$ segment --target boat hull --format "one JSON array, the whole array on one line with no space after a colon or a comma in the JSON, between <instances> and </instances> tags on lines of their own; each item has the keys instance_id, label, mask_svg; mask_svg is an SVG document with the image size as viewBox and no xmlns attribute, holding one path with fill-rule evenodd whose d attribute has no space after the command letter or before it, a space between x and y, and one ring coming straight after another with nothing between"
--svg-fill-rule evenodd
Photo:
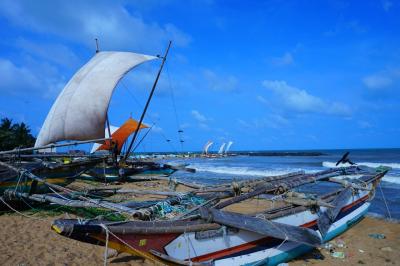
<instances>
[{"instance_id":1,"label":"boat hull","mask_svg":"<svg viewBox=\"0 0 400 266\"><path fill-rule=\"evenodd\" d=\"M44 166L40 164L35 165L30 167L30 171L34 174L43 179L47 182L56 185L65 186L73 182L78 175L82 174L86 170L94 165L98 163L98 160L93 160L91 161L86 161L67 163L69 164L56 165L52 167ZM0 178L0 195L3 195L4 192L9 189L16 189L18 186L18 192L30 192L32 183L32 180L25 178L22 175L21 181L19 175L11 171L6 172ZM41 182L38 182L33 193L44 193L51 192L47 185Z\"/></svg>"},{"instance_id":2,"label":"boat hull","mask_svg":"<svg viewBox=\"0 0 400 266\"><path fill-rule=\"evenodd\" d=\"M311 250L313 247L293 242L280 240L244 230L228 231L224 233L220 230L214 230L210 237L202 238L197 237L198 232L190 232L175 234L163 234L139 233L133 234L127 233L123 234L119 233L115 233L115 237L111 235L109 238L110 247L114 248L122 252L127 252L135 255L142 254L152 256L151 250L155 250L162 253L171 258L181 261L205 262L209 261L213 261L215 265L275 265L292 259ZM341 210L335 221L326 235L323 241L327 241L339 235L356 223L366 214L370 205L368 191L363 191L353 196ZM298 226L305 227L315 230L319 233L317 224L318 214L307 210L290 215L274 219L272 221ZM77 240L104 245L105 241L105 234L99 231L91 233L86 230L81 230L81 232L75 231L72 233L64 234ZM161 240L156 245L150 240L154 238ZM62 235L63 233L56 227L52 228Z\"/></svg>"},{"instance_id":3,"label":"boat hull","mask_svg":"<svg viewBox=\"0 0 400 266\"><path fill-rule=\"evenodd\" d=\"M152 179L152 177L162 176L167 177L175 172L176 170L170 168L160 167L140 167L124 168L124 175L122 178L119 174L119 167L96 167L91 169L91 173L86 173L80 176L81 179L89 180L94 181L111 182L122 181L128 182L132 182L140 180L142 181L148 179Z\"/></svg>"}]
</instances>

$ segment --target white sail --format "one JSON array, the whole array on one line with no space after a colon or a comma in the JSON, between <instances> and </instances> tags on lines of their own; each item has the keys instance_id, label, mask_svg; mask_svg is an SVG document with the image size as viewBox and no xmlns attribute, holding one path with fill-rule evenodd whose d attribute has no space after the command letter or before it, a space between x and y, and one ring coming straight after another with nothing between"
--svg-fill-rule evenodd
<instances>
[{"instance_id":1,"label":"white sail","mask_svg":"<svg viewBox=\"0 0 400 266\"><path fill-rule=\"evenodd\" d=\"M220 147L218 153L218 154L222 154L224 150L226 143L223 143Z\"/></svg>"},{"instance_id":2,"label":"white sail","mask_svg":"<svg viewBox=\"0 0 400 266\"><path fill-rule=\"evenodd\" d=\"M225 150L225 155L229 150L230 148L233 143L233 141L229 141Z\"/></svg>"},{"instance_id":3,"label":"white sail","mask_svg":"<svg viewBox=\"0 0 400 266\"><path fill-rule=\"evenodd\" d=\"M130 70L136 66L146 61L155 59L157 57L127 52L99 52L73 76L58 97L52 107L39 133L34 147L38 147L59 141L66 140L87 140L100 138L104 138L104 131L106 116L110 100L113 92L120 79Z\"/></svg>"},{"instance_id":4,"label":"white sail","mask_svg":"<svg viewBox=\"0 0 400 266\"><path fill-rule=\"evenodd\" d=\"M203 154L208 154L208 150L213 143L212 141L208 141L205 146L203 152L205 153Z\"/></svg>"},{"instance_id":5,"label":"white sail","mask_svg":"<svg viewBox=\"0 0 400 266\"><path fill-rule=\"evenodd\" d=\"M99 143L94 143L93 145L90 153L93 153L103 144ZM119 127L114 126L110 126L110 131L112 135ZM105 128L105 137L108 138L110 137L108 130L108 128Z\"/></svg>"}]
</instances>

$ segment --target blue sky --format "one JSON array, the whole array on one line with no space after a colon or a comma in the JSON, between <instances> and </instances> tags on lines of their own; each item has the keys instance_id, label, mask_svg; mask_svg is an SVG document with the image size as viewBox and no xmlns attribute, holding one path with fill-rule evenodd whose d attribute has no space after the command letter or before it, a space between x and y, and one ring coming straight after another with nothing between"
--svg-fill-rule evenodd
<instances>
[{"instance_id":1,"label":"blue sky","mask_svg":"<svg viewBox=\"0 0 400 266\"><path fill-rule=\"evenodd\" d=\"M207 140L214 140L216 149L223 142L234 140L233 150L242 150L400 147L400 2L392 0L357 1L111 1L14 1L0 0L0 117L9 117L18 122L26 122L37 135L50 107L65 84L79 68L93 56L95 49L94 38L100 38L100 49L130 51L154 55L163 53L168 41L172 40L173 44L168 61L145 121L156 125L140 149L146 151L181 151L177 129L183 129L183 150L200 150ZM118 126L131 115L138 118L155 77L160 62L155 61L141 66L127 75L114 92L109 111L111 124Z\"/></svg>"}]
</instances>

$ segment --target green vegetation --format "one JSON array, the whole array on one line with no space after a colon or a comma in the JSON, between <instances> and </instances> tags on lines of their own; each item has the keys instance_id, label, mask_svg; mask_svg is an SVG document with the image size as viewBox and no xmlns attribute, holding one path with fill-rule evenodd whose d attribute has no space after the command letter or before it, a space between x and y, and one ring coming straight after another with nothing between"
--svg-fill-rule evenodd
<instances>
[{"instance_id":1,"label":"green vegetation","mask_svg":"<svg viewBox=\"0 0 400 266\"><path fill-rule=\"evenodd\" d=\"M23 122L19 123L13 123L11 119L7 118L2 118L0 124L0 150L10 150L19 147L34 147L35 139L30 132L31 131L27 125Z\"/></svg>"}]
</instances>

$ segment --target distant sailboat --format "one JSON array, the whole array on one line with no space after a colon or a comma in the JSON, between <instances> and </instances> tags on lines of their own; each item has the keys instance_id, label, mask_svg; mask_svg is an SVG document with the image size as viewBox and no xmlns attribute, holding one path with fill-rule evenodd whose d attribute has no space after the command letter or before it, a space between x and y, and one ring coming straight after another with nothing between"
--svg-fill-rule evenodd
<instances>
[{"instance_id":1,"label":"distant sailboat","mask_svg":"<svg viewBox=\"0 0 400 266\"><path fill-rule=\"evenodd\" d=\"M222 155L224 152L224 150L226 143L223 143L220 147L218 153L218 154Z\"/></svg>"},{"instance_id":2,"label":"distant sailboat","mask_svg":"<svg viewBox=\"0 0 400 266\"><path fill-rule=\"evenodd\" d=\"M233 141L229 141L227 145L224 153L227 154L231 147L233 143Z\"/></svg>"},{"instance_id":3,"label":"distant sailboat","mask_svg":"<svg viewBox=\"0 0 400 266\"><path fill-rule=\"evenodd\" d=\"M208 151L211 146L213 143L212 141L208 141L204 147L203 150L203 154L206 155L208 154Z\"/></svg>"}]
</instances>

